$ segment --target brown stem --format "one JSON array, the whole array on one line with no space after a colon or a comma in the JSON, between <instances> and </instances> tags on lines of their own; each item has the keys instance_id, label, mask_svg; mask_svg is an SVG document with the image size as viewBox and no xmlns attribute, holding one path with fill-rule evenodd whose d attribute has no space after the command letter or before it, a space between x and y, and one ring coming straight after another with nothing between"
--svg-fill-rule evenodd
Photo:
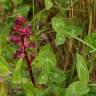
<instances>
[{"instance_id":1,"label":"brown stem","mask_svg":"<svg viewBox=\"0 0 96 96\"><path fill-rule=\"evenodd\" d=\"M32 71L31 63L27 53L26 50L25 46L24 45L24 37L22 37L22 41L24 49L25 58L28 66L28 69L32 83L36 88L36 85L34 77Z\"/></svg>"},{"instance_id":2,"label":"brown stem","mask_svg":"<svg viewBox=\"0 0 96 96\"><path fill-rule=\"evenodd\" d=\"M26 51L27 50L24 50L25 58L28 65L28 69L31 79L33 85L36 86L36 85L32 71L31 64L30 59L29 61L28 55Z\"/></svg>"}]
</instances>

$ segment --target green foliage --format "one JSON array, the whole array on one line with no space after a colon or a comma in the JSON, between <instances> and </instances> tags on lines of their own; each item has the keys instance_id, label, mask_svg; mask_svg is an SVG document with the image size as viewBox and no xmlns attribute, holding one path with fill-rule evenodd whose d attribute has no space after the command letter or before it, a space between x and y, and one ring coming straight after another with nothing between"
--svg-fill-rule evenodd
<instances>
[{"instance_id":1,"label":"green foliage","mask_svg":"<svg viewBox=\"0 0 96 96\"><path fill-rule=\"evenodd\" d=\"M4 35L2 37L7 35L7 37L10 32L13 22L11 20L10 22L6 23L8 22L4 23L0 23L0 35Z\"/></svg>"},{"instance_id":2,"label":"green foliage","mask_svg":"<svg viewBox=\"0 0 96 96\"><path fill-rule=\"evenodd\" d=\"M46 67L44 68L48 69L48 67L52 66L56 66L56 59L54 54L51 48L50 44L49 44L45 45L45 46L41 48L40 52L39 52L37 57L36 58L33 62L33 66L38 67Z\"/></svg>"},{"instance_id":3,"label":"green foliage","mask_svg":"<svg viewBox=\"0 0 96 96\"><path fill-rule=\"evenodd\" d=\"M96 85L94 84L93 83L90 87L90 89L91 89L87 95L84 96L95 96L96 94Z\"/></svg>"},{"instance_id":4,"label":"green foliage","mask_svg":"<svg viewBox=\"0 0 96 96\"><path fill-rule=\"evenodd\" d=\"M58 69L54 69L49 72L49 73L51 81L57 83L63 82L66 78L66 76L64 72Z\"/></svg>"},{"instance_id":5,"label":"green foliage","mask_svg":"<svg viewBox=\"0 0 96 96\"><path fill-rule=\"evenodd\" d=\"M0 0L0 1L3 6L5 12L9 11L11 9L11 5L9 1L10 0Z\"/></svg>"},{"instance_id":6,"label":"green foliage","mask_svg":"<svg viewBox=\"0 0 96 96\"><path fill-rule=\"evenodd\" d=\"M96 96L96 83L95 68L93 64L95 64L96 60L95 52L96 44L96 35L95 31L96 31L95 25L96 7L96 0L84 0L86 1L80 0L0 0L0 96L11 96L10 93L12 93L12 96L92 96ZM9 37L11 33L14 34L11 29L14 24L13 23L15 20L18 14L21 15L26 18L27 23L33 24L32 25L32 31L33 33L30 39L30 43L32 43L36 42L36 47L34 48L29 48L28 51L26 47L26 51L28 54L29 61L31 64L31 60L32 58L32 62L31 66L33 75L36 83L36 87L33 85L31 79L29 69L27 65L26 59L25 57L21 59L14 58L12 57L18 47L18 44L21 48L22 47L21 42L16 45L10 42L9 41ZM36 58L30 57L34 54L32 53L36 53ZM27 25L26 22L22 28L23 28ZM83 25L83 28L82 28L77 25ZM92 69L88 68L87 66L91 66ZM94 54L92 53L89 54L89 52L94 52ZM16 86L16 89L13 87ZM16 91L14 95L14 91ZM16 35L18 34L17 32Z\"/></svg>"},{"instance_id":7,"label":"green foliage","mask_svg":"<svg viewBox=\"0 0 96 96\"><path fill-rule=\"evenodd\" d=\"M89 88L86 84L79 82L81 81L78 81L74 82L70 85L69 86L66 91L65 96L83 96L87 94L88 94L89 90Z\"/></svg>"},{"instance_id":8,"label":"green foliage","mask_svg":"<svg viewBox=\"0 0 96 96\"><path fill-rule=\"evenodd\" d=\"M17 84L15 83L21 83L23 78L22 74L22 70L23 60L21 58L17 63L15 69L13 73L13 83Z\"/></svg>"},{"instance_id":9,"label":"green foliage","mask_svg":"<svg viewBox=\"0 0 96 96\"><path fill-rule=\"evenodd\" d=\"M0 57L2 53L2 46L0 44Z\"/></svg>"},{"instance_id":10,"label":"green foliage","mask_svg":"<svg viewBox=\"0 0 96 96\"><path fill-rule=\"evenodd\" d=\"M17 12L23 16L27 16L28 12L30 8L28 5L24 5L20 6L17 10Z\"/></svg>"},{"instance_id":11,"label":"green foliage","mask_svg":"<svg viewBox=\"0 0 96 96\"><path fill-rule=\"evenodd\" d=\"M48 10L53 7L53 5L52 0L45 0L45 8Z\"/></svg>"},{"instance_id":12,"label":"green foliage","mask_svg":"<svg viewBox=\"0 0 96 96\"><path fill-rule=\"evenodd\" d=\"M8 63L5 59L4 57L0 56L0 76L5 77L3 76L9 75L10 71L10 69L8 65Z\"/></svg>"},{"instance_id":13,"label":"green foliage","mask_svg":"<svg viewBox=\"0 0 96 96\"><path fill-rule=\"evenodd\" d=\"M34 96L36 94L36 90L32 85L32 84L29 80L25 79L23 79L23 85L26 95L27 96Z\"/></svg>"},{"instance_id":14,"label":"green foliage","mask_svg":"<svg viewBox=\"0 0 96 96\"><path fill-rule=\"evenodd\" d=\"M8 96L8 95L5 82L4 82L2 78L0 81L0 96Z\"/></svg>"},{"instance_id":15,"label":"green foliage","mask_svg":"<svg viewBox=\"0 0 96 96\"><path fill-rule=\"evenodd\" d=\"M14 4L18 5L23 3L23 0L14 0L14 2L13 0Z\"/></svg>"},{"instance_id":16,"label":"green foliage","mask_svg":"<svg viewBox=\"0 0 96 96\"><path fill-rule=\"evenodd\" d=\"M36 58L33 62L33 67L40 68L42 69L42 72L39 77L38 80L39 83L43 83L43 84L47 83L48 79L48 75L51 70L51 69L55 68L56 64L56 58L51 48L50 44L46 45L45 46L41 48L40 52L39 52L37 57Z\"/></svg>"},{"instance_id":17,"label":"green foliage","mask_svg":"<svg viewBox=\"0 0 96 96\"><path fill-rule=\"evenodd\" d=\"M39 77L37 79L38 83L41 84L47 85L50 91L51 91L50 86L51 84L53 88L53 91L56 91L58 88L58 90L57 94L60 95L58 94L63 94L64 96L63 90L65 89L63 88L62 88L53 84L52 83L52 82L57 84L57 85L61 83L62 85L63 83L66 78L66 76L64 72L59 69L56 68L56 58L53 53L51 47L50 49L50 44L47 45L43 46L45 47L42 47L38 55L34 61L33 63L33 67L41 68L42 72L41 70ZM46 91L45 92L46 94Z\"/></svg>"},{"instance_id":18,"label":"green foliage","mask_svg":"<svg viewBox=\"0 0 96 96\"><path fill-rule=\"evenodd\" d=\"M81 32L82 31L81 28L74 25L68 22L64 21L63 17L54 17L52 20L52 26L54 30L56 33L56 41L57 45L60 45L64 43L66 36L68 38L72 38L74 36L78 36Z\"/></svg>"},{"instance_id":19,"label":"green foliage","mask_svg":"<svg viewBox=\"0 0 96 96\"><path fill-rule=\"evenodd\" d=\"M77 70L78 76L81 82L85 84L88 84L89 80L89 72L87 66L87 64L85 60L80 54L76 54L77 62L76 66Z\"/></svg>"},{"instance_id":20,"label":"green foliage","mask_svg":"<svg viewBox=\"0 0 96 96\"><path fill-rule=\"evenodd\" d=\"M86 42L95 48L96 48L96 33L91 33L89 34L84 38ZM89 51L92 51L92 49L87 47L88 52Z\"/></svg>"},{"instance_id":21,"label":"green foliage","mask_svg":"<svg viewBox=\"0 0 96 96\"><path fill-rule=\"evenodd\" d=\"M66 78L66 76L64 72L58 69L54 68L52 70L52 66L50 70L45 70L44 68L38 79L38 83L41 84L48 84L49 79L50 81L58 84L64 82L64 81Z\"/></svg>"}]
</instances>

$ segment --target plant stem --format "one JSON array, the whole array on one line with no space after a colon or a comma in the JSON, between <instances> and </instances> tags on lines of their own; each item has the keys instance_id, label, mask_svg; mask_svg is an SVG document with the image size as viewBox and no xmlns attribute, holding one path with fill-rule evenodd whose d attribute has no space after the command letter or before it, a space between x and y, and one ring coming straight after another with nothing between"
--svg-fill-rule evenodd
<instances>
[{"instance_id":1,"label":"plant stem","mask_svg":"<svg viewBox=\"0 0 96 96\"><path fill-rule=\"evenodd\" d=\"M31 79L33 85L36 86L36 85L32 71L31 64L31 63L28 57L26 50L24 50L25 58L28 65L28 69Z\"/></svg>"},{"instance_id":2,"label":"plant stem","mask_svg":"<svg viewBox=\"0 0 96 96\"><path fill-rule=\"evenodd\" d=\"M26 49L24 45L24 38L23 37L23 41L22 39L23 43L22 41L24 47L24 51L25 57L28 67L28 69L30 76L32 84L36 87L35 79L34 78L32 70L31 64L30 60L26 51Z\"/></svg>"}]
</instances>

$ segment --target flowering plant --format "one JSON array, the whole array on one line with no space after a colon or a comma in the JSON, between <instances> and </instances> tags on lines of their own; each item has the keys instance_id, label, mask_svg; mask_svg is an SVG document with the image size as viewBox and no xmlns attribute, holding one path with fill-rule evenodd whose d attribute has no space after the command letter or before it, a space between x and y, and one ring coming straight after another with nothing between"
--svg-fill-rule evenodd
<instances>
[{"instance_id":1,"label":"flowering plant","mask_svg":"<svg viewBox=\"0 0 96 96\"><path fill-rule=\"evenodd\" d=\"M32 63L32 61L35 57L35 53L33 53L33 54L29 56L27 52L27 49L30 48L35 48L36 46L37 45L33 42L32 44L29 39L32 34L32 29L31 24L29 24L25 26L24 27L23 29L23 25L25 24L26 20L25 18L19 15L19 17L18 15L15 21L15 24L13 25L12 30L12 32L13 30L12 35L9 36L9 40L19 46L18 50L17 48L15 55L14 53L14 58L25 58L26 61L28 65L28 68L32 82L34 85L35 86L36 86L34 78L32 71L31 65Z\"/></svg>"}]
</instances>

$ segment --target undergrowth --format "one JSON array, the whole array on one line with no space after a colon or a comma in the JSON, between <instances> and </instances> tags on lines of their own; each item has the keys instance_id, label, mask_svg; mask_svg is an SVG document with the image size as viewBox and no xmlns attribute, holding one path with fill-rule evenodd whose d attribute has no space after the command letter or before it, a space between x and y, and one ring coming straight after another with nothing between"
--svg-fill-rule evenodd
<instances>
[{"instance_id":1,"label":"undergrowth","mask_svg":"<svg viewBox=\"0 0 96 96\"><path fill-rule=\"evenodd\" d=\"M95 66L96 58L96 0L0 0L0 96L96 96L96 64Z\"/></svg>"}]
</instances>

